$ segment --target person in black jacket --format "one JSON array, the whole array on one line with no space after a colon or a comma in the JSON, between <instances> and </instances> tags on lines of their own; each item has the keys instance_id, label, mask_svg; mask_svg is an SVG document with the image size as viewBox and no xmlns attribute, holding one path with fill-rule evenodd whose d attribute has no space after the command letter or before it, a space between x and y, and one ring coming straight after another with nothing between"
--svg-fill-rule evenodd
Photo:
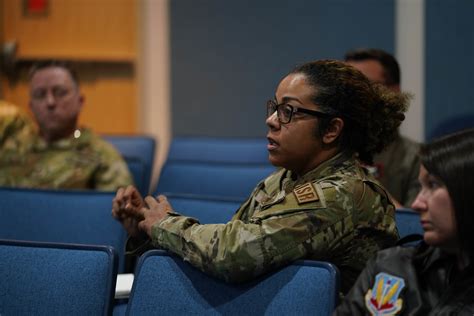
<instances>
[{"instance_id":1,"label":"person in black jacket","mask_svg":"<svg viewBox=\"0 0 474 316\"><path fill-rule=\"evenodd\" d=\"M421 189L411 207L420 214L420 221L424 231L423 242L415 247L402 247L390 248L379 252L375 258L370 261L343 302L335 311L335 315L474 315L474 200L472 195L474 186L474 129L470 129L441 138L423 146L420 151L421 163L419 177Z\"/></svg>"}]
</instances>

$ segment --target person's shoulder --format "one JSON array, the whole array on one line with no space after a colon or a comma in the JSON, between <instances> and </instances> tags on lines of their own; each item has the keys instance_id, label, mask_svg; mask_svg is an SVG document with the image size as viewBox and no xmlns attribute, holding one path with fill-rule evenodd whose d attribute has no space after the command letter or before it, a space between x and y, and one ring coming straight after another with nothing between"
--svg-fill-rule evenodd
<instances>
[{"instance_id":1,"label":"person's shoulder","mask_svg":"<svg viewBox=\"0 0 474 316\"><path fill-rule=\"evenodd\" d=\"M15 116L20 114L22 112L21 111L18 106L12 104L8 102L1 100L0 101L0 118L11 116Z\"/></svg>"},{"instance_id":2,"label":"person's shoulder","mask_svg":"<svg viewBox=\"0 0 474 316\"><path fill-rule=\"evenodd\" d=\"M419 150L420 144L420 143L406 136L400 135L400 142L404 148L406 148L416 152Z\"/></svg>"},{"instance_id":3,"label":"person's shoulder","mask_svg":"<svg viewBox=\"0 0 474 316\"><path fill-rule=\"evenodd\" d=\"M16 105L13 104L2 100L0 100L0 120L4 121L6 120L19 122L24 125L27 124L31 124L33 123L31 119L27 113L22 109Z\"/></svg>"},{"instance_id":4,"label":"person's shoulder","mask_svg":"<svg viewBox=\"0 0 474 316\"><path fill-rule=\"evenodd\" d=\"M418 255L426 250L424 246L396 246L388 248L378 251L375 260L377 262L380 264L388 264L392 265L402 261L410 261L414 259Z\"/></svg>"},{"instance_id":5,"label":"person's shoulder","mask_svg":"<svg viewBox=\"0 0 474 316\"><path fill-rule=\"evenodd\" d=\"M92 148L98 151L100 151L115 154L119 154L118 150L109 142L105 140L105 139L95 132L90 128L81 128L81 132L84 137L84 138Z\"/></svg>"},{"instance_id":6,"label":"person's shoulder","mask_svg":"<svg viewBox=\"0 0 474 316\"><path fill-rule=\"evenodd\" d=\"M16 147L20 144L25 145L31 143L37 134L36 125L27 113L19 107L10 103L0 100L0 144L10 139L11 143L10 146Z\"/></svg>"}]
</instances>

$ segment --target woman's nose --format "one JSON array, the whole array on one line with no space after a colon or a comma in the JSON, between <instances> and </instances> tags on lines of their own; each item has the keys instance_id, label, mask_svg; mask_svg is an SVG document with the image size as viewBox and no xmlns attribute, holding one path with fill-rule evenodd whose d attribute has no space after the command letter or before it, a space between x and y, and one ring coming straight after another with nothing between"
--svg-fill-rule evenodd
<instances>
[{"instance_id":1,"label":"woman's nose","mask_svg":"<svg viewBox=\"0 0 474 316\"><path fill-rule=\"evenodd\" d=\"M267 126L268 126L273 129L274 128L278 128L279 124L280 124L279 121L277 113L277 111L276 110L273 114L268 117L267 116L266 122Z\"/></svg>"},{"instance_id":2,"label":"woman's nose","mask_svg":"<svg viewBox=\"0 0 474 316\"><path fill-rule=\"evenodd\" d=\"M414 211L421 212L425 210L426 210L427 206L425 199L422 197L422 193L420 191L417 196L413 202L412 201L411 207Z\"/></svg>"}]
</instances>

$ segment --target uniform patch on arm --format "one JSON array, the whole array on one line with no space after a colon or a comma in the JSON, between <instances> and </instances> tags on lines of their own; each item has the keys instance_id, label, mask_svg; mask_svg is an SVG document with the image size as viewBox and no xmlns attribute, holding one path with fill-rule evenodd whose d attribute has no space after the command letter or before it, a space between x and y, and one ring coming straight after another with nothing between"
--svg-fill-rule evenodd
<instances>
[{"instance_id":1,"label":"uniform patch on arm","mask_svg":"<svg viewBox=\"0 0 474 316\"><path fill-rule=\"evenodd\" d=\"M405 279L391 275L387 273L382 272L377 274L372 288L368 290L365 296L365 304L371 315L396 315L402 308L403 304L403 300L399 297L402 290L405 286Z\"/></svg>"},{"instance_id":2,"label":"uniform patch on arm","mask_svg":"<svg viewBox=\"0 0 474 316\"><path fill-rule=\"evenodd\" d=\"M302 204L319 200L319 197L312 183L307 183L302 185L298 186L293 190L293 194L294 194L298 203L298 204Z\"/></svg>"}]
</instances>

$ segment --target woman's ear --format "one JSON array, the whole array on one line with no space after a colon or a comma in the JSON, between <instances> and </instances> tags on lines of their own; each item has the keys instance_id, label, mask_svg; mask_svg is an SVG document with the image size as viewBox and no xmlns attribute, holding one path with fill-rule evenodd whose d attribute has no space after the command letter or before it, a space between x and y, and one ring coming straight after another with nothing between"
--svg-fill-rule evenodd
<instances>
[{"instance_id":1,"label":"woman's ear","mask_svg":"<svg viewBox=\"0 0 474 316\"><path fill-rule=\"evenodd\" d=\"M340 118L337 117L332 119L331 120L322 139L323 143L326 144L330 144L334 142L339 136L342 132L344 125L344 121Z\"/></svg>"}]
</instances>

